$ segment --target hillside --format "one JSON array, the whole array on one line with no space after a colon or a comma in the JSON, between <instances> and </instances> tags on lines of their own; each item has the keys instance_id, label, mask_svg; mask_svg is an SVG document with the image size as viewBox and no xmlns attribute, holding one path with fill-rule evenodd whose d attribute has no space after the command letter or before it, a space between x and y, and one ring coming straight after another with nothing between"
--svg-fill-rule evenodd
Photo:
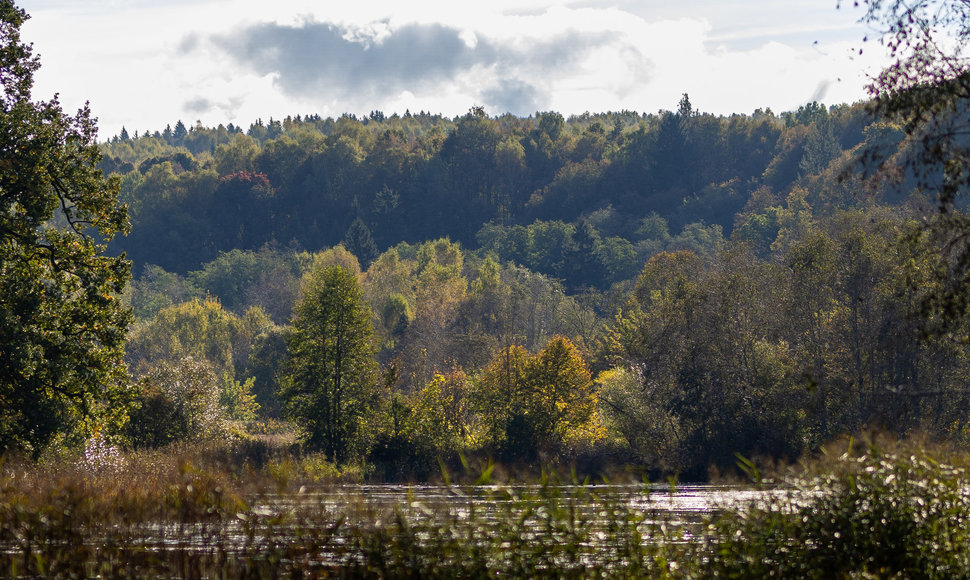
<instances>
[{"instance_id":1,"label":"hillside","mask_svg":"<svg viewBox=\"0 0 970 580\"><path fill-rule=\"evenodd\" d=\"M911 146L899 128L871 118L865 106L805 106L794 112L719 117L696 112L685 95L676 112L590 114L566 119L551 111L528 118L490 117L478 108L455 120L427 114L329 119L298 117L240 128L177 127L154 135L120 135L104 145L104 168L119 173L134 228L111 247L133 258L137 276L127 296L138 321L129 339L128 358L136 375L149 377L168 361L202 358L235 398L251 390L263 416L278 417L292 357L294 312L308 283L333 264L355 274L369 309L383 391L368 435L358 443L390 474L435 472L435 456L484 451L512 462L544 457L597 464L633 461L659 473L679 472L701 479L709 466L733 466L735 452L789 459L838 435L872 425L950 433L965 421L959 413L970 360L959 346L930 330L934 319L925 315L940 283L941 257L918 224L936 213L903 168ZM542 403L544 390L566 379L530 374L547 357L560 357L577 389ZM503 403L494 396L532 385ZM545 416L537 410L550 405L566 415Z\"/></svg>"},{"instance_id":2,"label":"hillside","mask_svg":"<svg viewBox=\"0 0 970 580\"><path fill-rule=\"evenodd\" d=\"M651 254L671 243L677 247L701 247L732 236L736 216L754 198L785 197L796 182L818 178L833 160L870 139L863 130L871 123L862 106L828 108L815 104L781 115L760 111L750 116L715 117L694 111L685 95L677 112L589 114L568 119L552 111L527 118L486 116L479 108L456 120L425 114L386 117L376 111L368 119L303 117L253 124L245 131L238 127L183 127L133 138L123 134L106 145L105 169L123 175L123 198L130 206L134 232L114 245L135 261L137 272L148 263L183 274L229 250L256 250L268 244L312 251L342 242L368 245L354 248L365 262L376 257L366 238L372 238L379 252L400 242L414 243L446 236L468 248L480 247L566 281L569 287L598 286L632 278ZM828 198L826 206L854 204L857 200Z\"/></svg>"}]
</instances>

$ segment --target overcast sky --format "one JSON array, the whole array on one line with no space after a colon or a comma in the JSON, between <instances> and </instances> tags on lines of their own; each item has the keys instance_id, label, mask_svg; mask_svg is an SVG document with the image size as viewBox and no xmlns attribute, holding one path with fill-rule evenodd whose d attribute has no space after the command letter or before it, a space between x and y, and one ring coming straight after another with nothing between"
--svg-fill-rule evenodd
<instances>
[{"instance_id":1,"label":"overcast sky","mask_svg":"<svg viewBox=\"0 0 970 580\"><path fill-rule=\"evenodd\" d=\"M837 9L837 0L679 0L583 0L494 0L482 1L317 0L22 0L17 3L32 16L21 32L41 57L42 67L36 77L34 98L45 99L57 91L66 110L73 110L89 100L105 139L121 130L159 130L176 121L249 125L255 119L314 113L326 116L382 110L387 114L422 110L454 116L480 104L492 115L508 112L523 115L549 110L569 114L627 109L646 112L675 108L682 93L688 93L696 109L717 114L748 113L767 106L779 113L815 100L830 104L865 99L866 74L875 74L884 60L873 45L861 43L867 29L856 23L861 13L850 5Z\"/></svg>"}]
</instances>

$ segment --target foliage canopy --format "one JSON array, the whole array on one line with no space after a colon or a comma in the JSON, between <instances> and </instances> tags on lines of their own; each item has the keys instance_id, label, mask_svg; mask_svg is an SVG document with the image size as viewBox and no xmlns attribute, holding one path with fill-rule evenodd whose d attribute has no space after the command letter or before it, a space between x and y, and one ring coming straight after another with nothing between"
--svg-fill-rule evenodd
<instances>
[{"instance_id":1,"label":"foliage canopy","mask_svg":"<svg viewBox=\"0 0 970 580\"><path fill-rule=\"evenodd\" d=\"M866 10L863 21L876 30L880 41L889 51L894 60L870 85L873 109L887 120L902 127L910 142L902 157L906 178L935 198L940 210L919 234L930 241L938 251L937 269L940 286L938 291L927 296L923 303L923 315L928 319L930 332L953 332L955 321L970 311L970 239L970 219L964 212L970 187L970 132L967 121L970 110L970 62L966 51L970 42L970 12L964 0L863 0ZM873 152L863 160L875 166L885 162L877 152Z\"/></svg>"},{"instance_id":2,"label":"foliage canopy","mask_svg":"<svg viewBox=\"0 0 970 580\"><path fill-rule=\"evenodd\" d=\"M127 210L118 204L119 178L106 179L98 165L102 157L96 142L95 121L86 107L73 116L64 114L56 97L48 101L31 101L33 75L40 65L31 48L20 41L20 28L28 16L9 0L0 1L0 82L4 86L0 104L0 449L40 450L56 435L73 431L90 432L123 417L125 367L121 362L130 313L116 298L129 279L130 265L123 257L107 257L104 244L116 234L128 230Z\"/></svg>"},{"instance_id":3,"label":"foliage canopy","mask_svg":"<svg viewBox=\"0 0 970 580\"><path fill-rule=\"evenodd\" d=\"M340 266L330 266L313 270L306 281L303 296L295 309L293 332L287 341L291 358L281 394L285 412L301 426L308 446L340 461L346 461L356 451L354 445L364 429L363 424L375 406L377 366L374 356L370 309L363 300L363 293L354 273Z\"/></svg>"}]
</instances>

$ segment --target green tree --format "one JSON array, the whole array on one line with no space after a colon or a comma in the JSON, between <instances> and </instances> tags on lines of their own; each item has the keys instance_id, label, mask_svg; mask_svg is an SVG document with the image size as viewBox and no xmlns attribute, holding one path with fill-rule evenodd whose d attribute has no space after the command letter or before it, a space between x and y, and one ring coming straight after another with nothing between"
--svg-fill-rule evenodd
<instances>
[{"instance_id":1,"label":"green tree","mask_svg":"<svg viewBox=\"0 0 970 580\"><path fill-rule=\"evenodd\" d=\"M523 411L529 390L525 378L527 365L531 358L530 353L522 347L515 344L500 350L485 369L475 386L474 398L478 412L481 417L485 437L494 447L512 450L511 446L507 444L507 435L512 426L516 416Z\"/></svg>"},{"instance_id":2,"label":"green tree","mask_svg":"<svg viewBox=\"0 0 970 580\"><path fill-rule=\"evenodd\" d=\"M253 390L255 378L251 377L243 381L237 381L229 372L222 375L219 394L219 405L230 420L247 422L255 419L260 409Z\"/></svg>"},{"instance_id":3,"label":"green tree","mask_svg":"<svg viewBox=\"0 0 970 580\"><path fill-rule=\"evenodd\" d=\"M365 269L378 257L379 253L378 249L374 241L370 230L359 217L352 222L346 233L343 243L347 250L354 254L360 262L361 266Z\"/></svg>"},{"instance_id":4,"label":"green tree","mask_svg":"<svg viewBox=\"0 0 970 580\"><path fill-rule=\"evenodd\" d=\"M122 400L127 373L122 361L125 334L132 315L116 298L130 278L130 264L122 257L105 256L105 242L129 227L126 209L118 206L119 178L105 179L97 164L103 159L96 141L96 125L87 106L72 116L64 114L56 97L48 101L31 101L32 78L40 62L20 39L20 28L29 16L9 0L0 1L0 83L4 88L0 103L0 297L0 449L24 449L39 452L56 434L76 431L82 435L124 415Z\"/></svg>"},{"instance_id":5,"label":"green tree","mask_svg":"<svg viewBox=\"0 0 970 580\"><path fill-rule=\"evenodd\" d=\"M261 416L279 418L281 413L279 396L281 376L284 369L288 354L286 343L286 337L289 331L288 327L271 326L263 331L254 338L253 343L243 375L254 379L253 392Z\"/></svg>"},{"instance_id":6,"label":"green tree","mask_svg":"<svg viewBox=\"0 0 970 580\"><path fill-rule=\"evenodd\" d=\"M239 315L254 304L261 306L279 322L288 321L292 313L292 307L297 298L300 279L303 273L300 262L294 253L281 251L265 245L257 252L235 249L221 254L215 259L203 265L201 269L189 273L189 279L204 293L217 297L223 306Z\"/></svg>"},{"instance_id":7,"label":"green tree","mask_svg":"<svg viewBox=\"0 0 970 580\"><path fill-rule=\"evenodd\" d=\"M229 143L221 144L216 148L214 155L215 166L220 176L224 176L243 171L252 171L254 167L254 160L258 152L258 147L256 143L251 137L241 134L235 134Z\"/></svg>"},{"instance_id":8,"label":"green tree","mask_svg":"<svg viewBox=\"0 0 970 580\"><path fill-rule=\"evenodd\" d=\"M303 297L297 305L292 334L288 339L290 360L281 395L285 412L303 428L306 444L341 462L364 452L362 441L366 433L361 424L370 418L377 405L377 367L374 357L373 334L370 312L355 273L338 266L311 271L305 285Z\"/></svg>"},{"instance_id":9,"label":"green tree","mask_svg":"<svg viewBox=\"0 0 970 580\"><path fill-rule=\"evenodd\" d=\"M259 329L248 328L246 321L225 310L218 301L208 298L203 301L195 300L162 309L152 320L133 331L128 344L128 357L137 371L161 360L176 360L187 357L208 361L218 374L232 371L246 362L252 337Z\"/></svg>"},{"instance_id":10,"label":"green tree","mask_svg":"<svg viewBox=\"0 0 970 580\"><path fill-rule=\"evenodd\" d=\"M338 245L317 253L313 255L310 270L322 270L331 266L338 266L352 273L358 280L362 271L357 257L346 249L343 245Z\"/></svg>"},{"instance_id":11,"label":"green tree","mask_svg":"<svg viewBox=\"0 0 970 580\"><path fill-rule=\"evenodd\" d=\"M826 115L813 124L804 144L802 160L798 164L803 175L812 175L820 173L828 166L830 162L841 154L841 148L833 127L833 121Z\"/></svg>"},{"instance_id":12,"label":"green tree","mask_svg":"<svg viewBox=\"0 0 970 580\"><path fill-rule=\"evenodd\" d=\"M140 277L133 281L130 286L130 301L136 321L146 321L155 317L159 311L177 304L201 297L202 293L192 282L177 274L165 271L162 267L149 264L145 266Z\"/></svg>"},{"instance_id":13,"label":"green tree","mask_svg":"<svg viewBox=\"0 0 970 580\"><path fill-rule=\"evenodd\" d=\"M180 145L184 140L188 132L183 122L181 120L177 121L177 122L172 134L172 140L174 145Z\"/></svg>"},{"instance_id":14,"label":"green tree","mask_svg":"<svg viewBox=\"0 0 970 580\"><path fill-rule=\"evenodd\" d=\"M467 377L461 369L455 368L446 374L436 373L430 383L413 395L411 413L408 418L412 443L419 448L438 454L458 452L469 445L467 440L471 415L471 411L468 394L469 388Z\"/></svg>"},{"instance_id":15,"label":"green tree","mask_svg":"<svg viewBox=\"0 0 970 580\"><path fill-rule=\"evenodd\" d=\"M402 260L396 248L391 248L379 256L368 268L363 284L366 299L379 316L375 325L382 350L393 349L413 317L413 293L412 274L416 265L413 260Z\"/></svg>"},{"instance_id":16,"label":"green tree","mask_svg":"<svg viewBox=\"0 0 970 580\"><path fill-rule=\"evenodd\" d=\"M724 253L711 265L690 252L660 253L649 261L641 274L630 300L604 338L617 358L614 370L600 375L601 397L610 424L643 462L690 477L703 477L710 465L733 466L735 453L797 456L805 442L807 405L804 384L799 384L797 349L777 338L783 325L794 318L779 316L778 306L787 295L781 268L755 260L742 248ZM827 401L820 395L818 407Z\"/></svg>"},{"instance_id":17,"label":"green tree","mask_svg":"<svg viewBox=\"0 0 970 580\"><path fill-rule=\"evenodd\" d=\"M453 360L455 339L453 326L459 311L459 306L466 299L468 283L463 274L464 255L459 245L447 239L440 239L422 244L418 250L418 270L413 279L414 290L413 315L408 322L406 334L407 347L403 353L410 367L404 372L412 385L419 388L431 381L434 373L443 368L447 368Z\"/></svg>"},{"instance_id":18,"label":"green tree","mask_svg":"<svg viewBox=\"0 0 970 580\"><path fill-rule=\"evenodd\" d=\"M184 439L205 439L223 432L225 414L220 405L221 389L218 378L211 364L207 361L188 357L177 361L161 361L150 369L140 380L139 389L126 432L133 446L153 448Z\"/></svg>"}]
</instances>

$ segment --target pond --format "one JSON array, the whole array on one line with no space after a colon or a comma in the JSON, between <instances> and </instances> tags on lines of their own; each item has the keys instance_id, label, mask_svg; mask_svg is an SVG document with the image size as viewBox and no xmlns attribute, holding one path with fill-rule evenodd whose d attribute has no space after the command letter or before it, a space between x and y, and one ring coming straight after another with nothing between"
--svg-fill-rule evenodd
<instances>
[{"instance_id":1,"label":"pond","mask_svg":"<svg viewBox=\"0 0 970 580\"><path fill-rule=\"evenodd\" d=\"M462 569L472 576L483 570L514 576L534 576L540 571L631 571L651 560L654 549L679 545L688 550L704 516L718 510L733 509L774 492L734 486L599 485L574 486L534 485L435 486L431 485L340 485L301 489L295 493L259 494L234 507L216 507L208 514L173 519L134 517L105 525L65 521L62 535L52 534L43 521L34 539L8 537L0 552L0 569L23 577L39 561L63 565L86 576L112 576L111 570L166 570L176 577L241 577L285 575L326 575L338 570L404 570L408 571Z\"/></svg>"},{"instance_id":2,"label":"pond","mask_svg":"<svg viewBox=\"0 0 970 580\"><path fill-rule=\"evenodd\" d=\"M284 542L331 521L341 521L346 530L366 525L380 527L398 516L423 526L452 526L470 523L486 535L515 521L523 532L540 533L553 521L561 525L564 520L596 530L620 518L634 517L640 526L662 526L682 534L686 540L709 513L725 509L737 509L777 492L730 485L587 485L583 486L495 485L473 486L364 484L330 486L316 490L304 488L295 493L261 495L250 499L250 509L218 524L176 525L152 525L144 527L144 542L186 548L209 545L215 535L221 537L230 552L234 546L244 546L258 536Z\"/></svg>"},{"instance_id":3,"label":"pond","mask_svg":"<svg viewBox=\"0 0 970 580\"><path fill-rule=\"evenodd\" d=\"M472 503L486 513L500 511L502 505L549 496L579 505L612 504L620 503L632 510L650 513L656 518L669 521L696 522L713 511L747 504L777 492L738 485L688 485L648 484L563 486L513 485L460 486L430 485L381 485L344 485L316 491L304 489L302 494L264 497L263 509L275 509L301 502L320 503L336 509L351 503L358 505L364 504L379 510L411 505L433 510L445 510L468 507Z\"/></svg>"},{"instance_id":4,"label":"pond","mask_svg":"<svg viewBox=\"0 0 970 580\"><path fill-rule=\"evenodd\" d=\"M748 486L706 485L587 485L583 486L517 485L453 486L427 485L345 485L316 490L302 489L296 494L261 496L252 511L266 522L277 522L260 528L261 533L278 541L285 536L299 537L306 530L325 521L328 516L341 518L342 530L334 533L323 551L327 559L340 566L368 551L366 539L362 545L356 543L379 529L380 545L371 545L369 550L395 552L395 543L403 541L408 550L440 550L444 553L463 553L476 547L493 558L541 556L557 567L580 554L584 563L571 562L570 566L584 565L655 542L690 542L706 516L719 510L740 509L780 491L754 489Z\"/></svg>"},{"instance_id":5,"label":"pond","mask_svg":"<svg viewBox=\"0 0 970 580\"><path fill-rule=\"evenodd\" d=\"M540 531L554 520L568 520L594 529L614 523L619 519L635 519L639 525L679 529L687 539L706 516L718 510L737 509L782 492L735 485L681 485L650 484L562 486L515 485L454 486L434 485L345 485L316 490L303 488L296 494L262 496L255 501L253 512L268 517L278 517L282 514L306 512L341 514L351 522L360 523L388 521L399 514L409 521L451 526L472 522L483 531L507 525L509 521L518 521L524 530Z\"/></svg>"}]
</instances>

